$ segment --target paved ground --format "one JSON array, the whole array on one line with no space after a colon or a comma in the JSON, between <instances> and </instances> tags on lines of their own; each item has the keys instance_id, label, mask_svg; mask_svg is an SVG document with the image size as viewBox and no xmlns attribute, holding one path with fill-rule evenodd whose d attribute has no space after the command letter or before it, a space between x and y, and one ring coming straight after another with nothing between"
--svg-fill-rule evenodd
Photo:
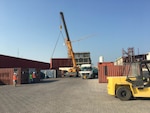
<instances>
[{"instance_id":1,"label":"paved ground","mask_svg":"<svg viewBox=\"0 0 150 113\"><path fill-rule=\"evenodd\" d=\"M0 86L0 113L149 113L150 111L150 99L142 99L127 101L120 101L119 99L112 97L114 96L107 95L107 84L99 84L97 79L81 80L83 79L77 78L59 78L57 79L46 79L48 80L41 82L43 83L31 84L26 84L19 86L15 87L6 85L4 86Z\"/></svg>"}]
</instances>

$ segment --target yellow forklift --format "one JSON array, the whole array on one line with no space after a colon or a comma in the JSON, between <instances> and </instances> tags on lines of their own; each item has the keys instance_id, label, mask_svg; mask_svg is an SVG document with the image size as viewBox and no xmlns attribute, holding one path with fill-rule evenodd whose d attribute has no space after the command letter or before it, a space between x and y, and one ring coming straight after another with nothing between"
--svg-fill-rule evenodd
<instances>
[{"instance_id":1,"label":"yellow forklift","mask_svg":"<svg viewBox=\"0 0 150 113\"><path fill-rule=\"evenodd\" d=\"M141 97L150 97L150 60L145 60L147 61L140 61L132 63L128 64L130 65L125 65L125 71L127 74L126 76L112 77L107 77L108 81L107 90L109 95L112 95L124 101L129 100L132 98Z\"/></svg>"}]
</instances>

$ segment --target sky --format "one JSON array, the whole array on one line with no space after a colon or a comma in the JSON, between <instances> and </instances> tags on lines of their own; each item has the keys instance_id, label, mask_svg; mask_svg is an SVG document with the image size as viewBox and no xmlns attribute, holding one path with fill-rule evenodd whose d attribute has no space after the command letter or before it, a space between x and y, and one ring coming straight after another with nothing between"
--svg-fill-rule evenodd
<instances>
[{"instance_id":1,"label":"sky","mask_svg":"<svg viewBox=\"0 0 150 113\"><path fill-rule=\"evenodd\" d=\"M49 63L51 58L67 58L67 49L64 43L64 39L66 35L63 27L62 32L59 28L62 23L59 12L62 11L64 15L73 49L74 52L90 52L93 65L97 65L100 56L104 56L104 61L109 62L109 61L113 62L118 58L122 56L122 49L126 50L130 47L134 47L135 54L138 54L138 49L140 54L144 54L150 52L149 39L150 41L150 1L148 0L84 0L0 0L0 54L18 57L45 62ZM56 46L57 39L58 41ZM61 31L62 33L60 36Z\"/></svg>"}]
</instances>

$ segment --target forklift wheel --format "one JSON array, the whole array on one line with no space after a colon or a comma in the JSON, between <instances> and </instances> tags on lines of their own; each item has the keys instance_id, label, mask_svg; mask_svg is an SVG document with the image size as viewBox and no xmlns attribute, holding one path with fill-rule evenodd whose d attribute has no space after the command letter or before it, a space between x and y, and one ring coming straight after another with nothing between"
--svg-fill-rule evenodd
<instances>
[{"instance_id":1,"label":"forklift wheel","mask_svg":"<svg viewBox=\"0 0 150 113\"><path fill-rule=\"evenodd\" d=\"M116 96L121 100L126 101L130 99L131 99L132 95L130 89L128 87L122 86L118 88L116 92Z\"/></svg>"}]
</instances>

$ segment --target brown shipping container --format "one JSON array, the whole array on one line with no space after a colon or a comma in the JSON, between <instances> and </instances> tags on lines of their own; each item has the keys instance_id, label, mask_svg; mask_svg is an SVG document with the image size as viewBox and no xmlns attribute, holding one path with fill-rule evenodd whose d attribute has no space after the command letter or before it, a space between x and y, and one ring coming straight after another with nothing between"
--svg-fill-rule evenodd
<instances>
[{"instance_id":1,"label":"brown shipping container","mask_svg":"<svg viewBox=\"0 0 150 113\"><path fill-rule=\"evenodd\" d=\"M21 69L21 84L29 83L29 68L23 68L25 69Z\"/></svg>"},{"instance_id":2,"label":"brown shipping container","mask_svg":"<svg viewBox=\"0 0 150 113\"><path fill-rule=\"evenodd\" d=\"M123 76L123 66L119 66L109 65L104 65L98 64L98 75L99 83L107 83L108 81L107 82L107 77L112 76Z\"/></svg>"},{"instance_id":3,"label":"brown shipping container","mask_svg":"<svg viewBox=\"0 0 150 113\"><path fill-rule=\"evenodd\" d=\"M19 68L1 68L0 71L0 84L11 85L13 84L13 77L14 71L18 71L17 72L18 77L17 84L21 84L21 69Z\"/></svg>"},{"instance_id":4,"label":"brown shipping container","mask_svg":"<svg viewBox=\"0 0 150 113\"><path fill-rule=\"evenodd\" d=\"M29 72L30 68L24 68L22 69L21 70L21 84L24 84L29 83L29 78L30 70ZM38 82L40 82L40 69L35 69L36 74L36 78L35 80L36 84Z\"/></svg>"},{"instance_id":5,"label":"brown shipping container","mask_svg":"<svg viewBox=\"0 0 150 113\"><path fill-rule=\"evenodd\" d=\"M72 67L73 66L72 61L72 60L68 58L53 58L52 60L51 58L50 69L54 69L58 70L60 66L61 67Z\"/></svg>"},{"instance_id":6,"label":"brown shipping container","mask_svg":"<svg viewBox=\"0 0 150 113\"><path fill-rule=\"evenodd\" d=\"M29 68L21 68L23 69L19 68L1 68L0 71L0 84L7 85L13 85L13 76L14 72L17 72L18 77L17 84L22 84L29 83ZM35 82L38 83L36 82L40 82L40 70L36 69L36 78Z\"/></svg>"}]
</instances>

